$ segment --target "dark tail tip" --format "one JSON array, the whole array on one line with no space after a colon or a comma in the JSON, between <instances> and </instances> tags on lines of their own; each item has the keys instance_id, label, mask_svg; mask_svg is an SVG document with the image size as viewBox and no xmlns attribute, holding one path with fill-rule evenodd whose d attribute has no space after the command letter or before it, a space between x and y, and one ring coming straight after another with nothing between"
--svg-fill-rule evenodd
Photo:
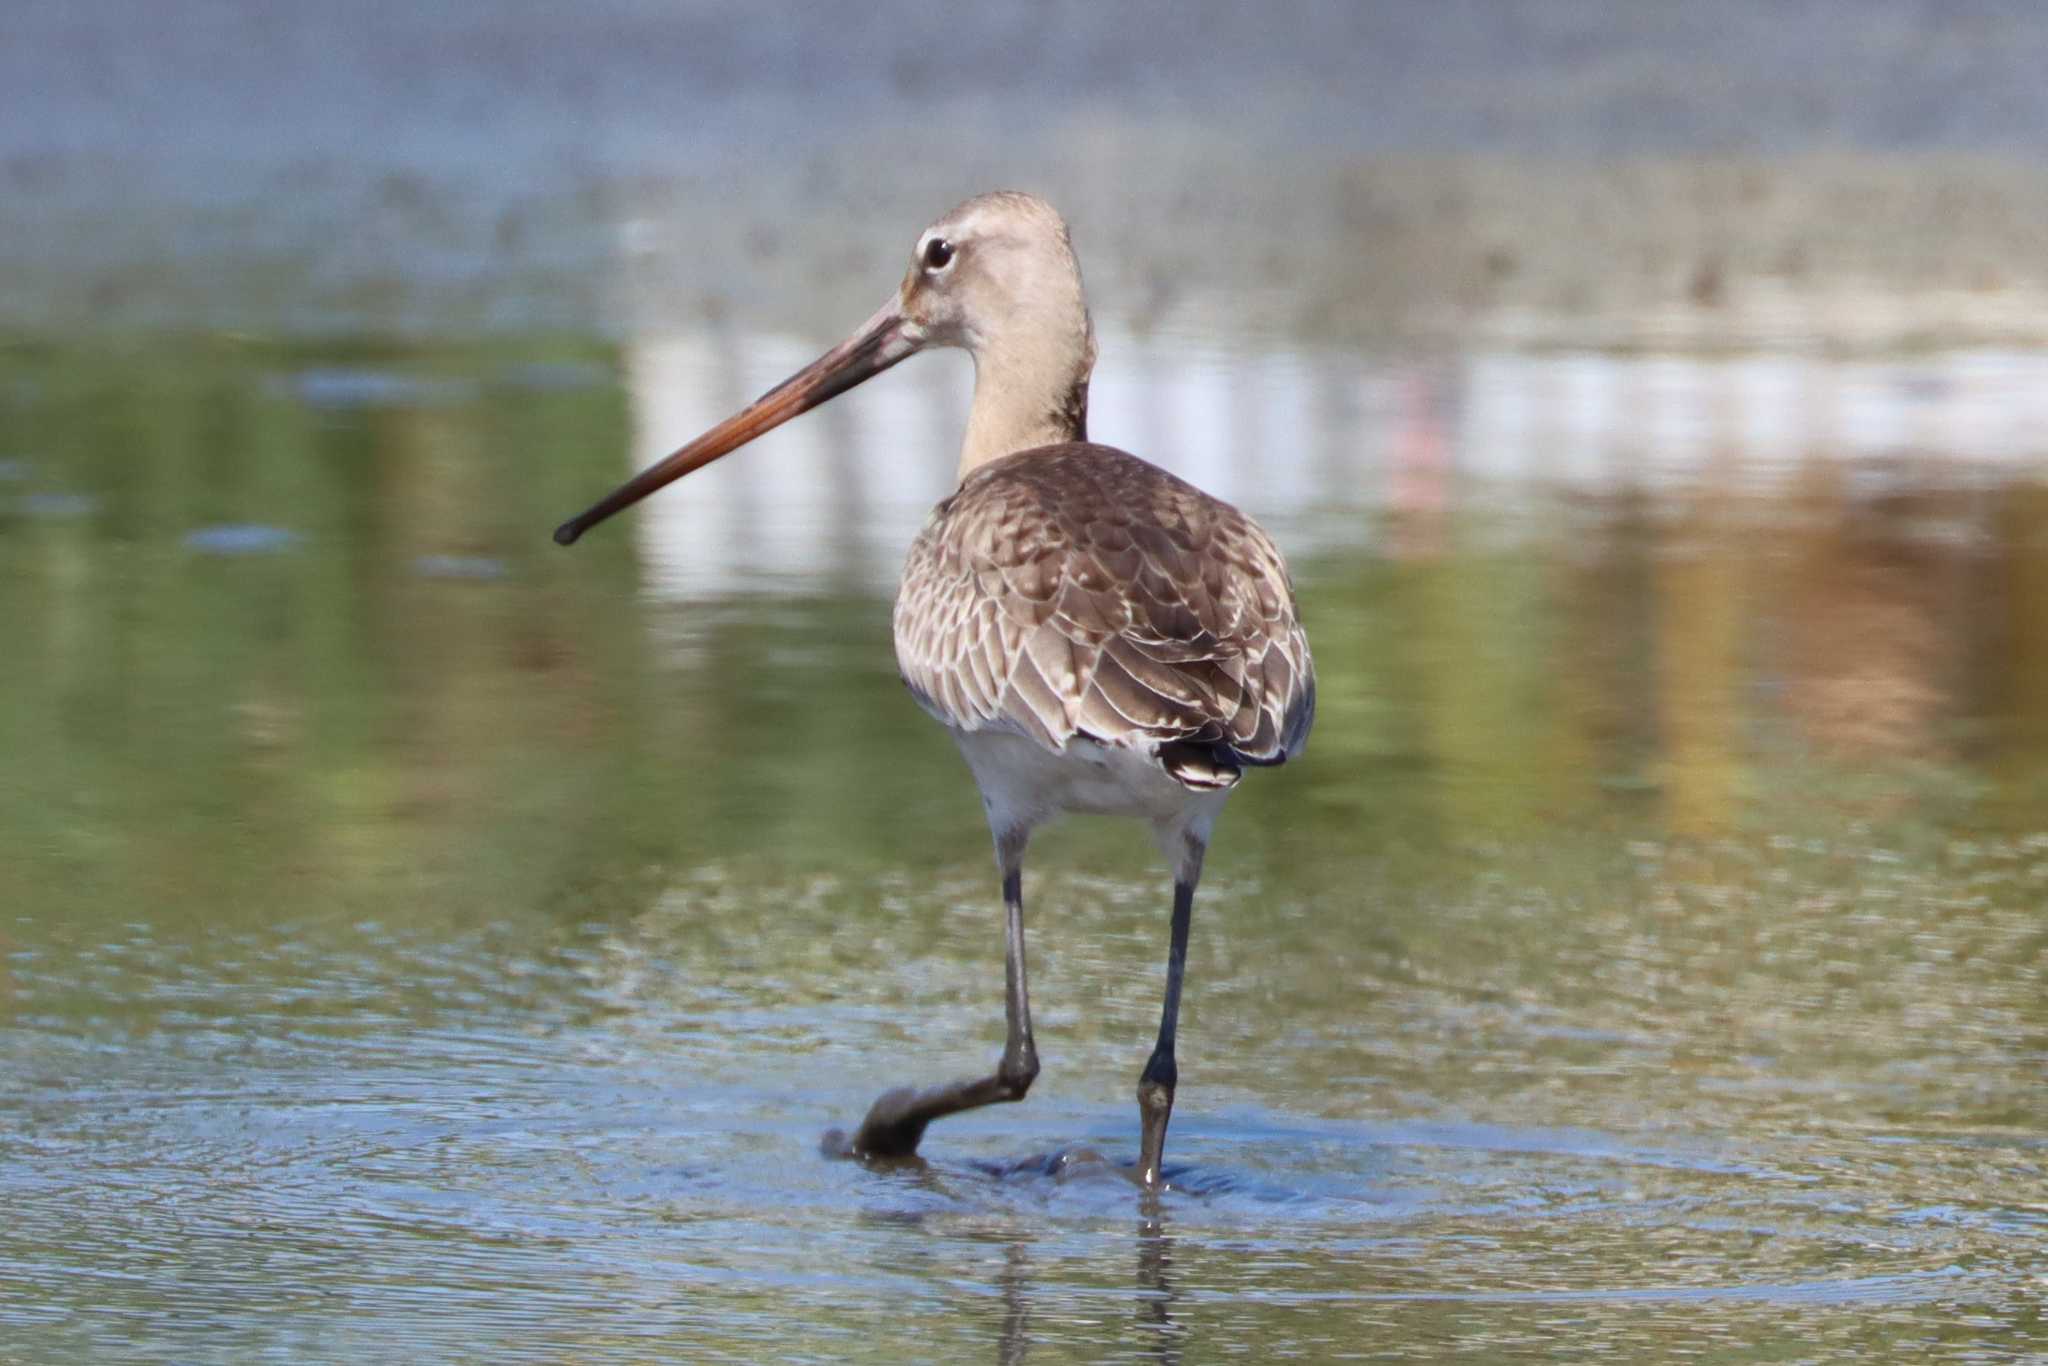
<instances>
[{"instance_id":1,"label":"dark tail tip","mask_svg":"<svg viewBox=\"0 0 2048 1366\"><path fill-rule=\"evenodd\" d=\"M553 539L558 545L567 546L576 542L582 533L582 528L573 520L560 524L553 533Z\"/></svg>"}]
</instances>

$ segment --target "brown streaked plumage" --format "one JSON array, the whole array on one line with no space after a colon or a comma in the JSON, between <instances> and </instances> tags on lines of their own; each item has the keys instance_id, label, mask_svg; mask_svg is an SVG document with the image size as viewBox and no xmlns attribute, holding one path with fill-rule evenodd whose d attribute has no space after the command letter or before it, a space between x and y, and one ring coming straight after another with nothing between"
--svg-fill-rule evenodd
<instances>
[{"instance_id":1,"label":"brown streaked plumage","mask_svg":"<svg viewBox=\"0 0 2048 1366\"><path fill-rule=\"evenodd\" d=\"M1232 785L1242 765L1276 765L1300 750L1313 717L1313 674L1284 562L1269 537L1242 513L1155 466L1114 448L1076 441L1019 452L978 468L937 509L910 549L894 614L897 659L905 681L928 711L955 731L1014 730L1057 752L1077 739L1154 754L1169 774L1195 790Z\"/></svg>"},{"instance_id":2,"label":"brown streaked plumage","mask_svg":"<svg viewBox=\"0 0 2048 1366\"><path fill-rule=\"evenodd\" d=\"M830 1150L868 1158L911 1157L932 1119L985 1104L1022 1099L1038 1072L1026 985L1021 886L1022 855L1036 826L1067 810L1135 815L1149 822L1175 873L1166 992L1157 1041L1138 1084L1142 1132L1137 1175L1149 1189L1164 1184L1163 1147L1177 1080L1174 1043L1193 897L1214 821L1245 766L1276 766L1300 752L1314 717L1314 669L1283 559L1268 535L1239 511L1136 456L1086 441L1087 394L1096 345L1066 224L1044 200L1012 191L971 198L921 234L899 293L839 347L557 529L562 544L642 497L929 346L959 346L974 355L977 380L954 493L939 504L911 549L893 617L899 669L919 703L951 731L979 786L996 846L1006 912L1006 1045L989 1077L882 1095L853 1136L827 1135Z\"/></svg>"}]
</instances>

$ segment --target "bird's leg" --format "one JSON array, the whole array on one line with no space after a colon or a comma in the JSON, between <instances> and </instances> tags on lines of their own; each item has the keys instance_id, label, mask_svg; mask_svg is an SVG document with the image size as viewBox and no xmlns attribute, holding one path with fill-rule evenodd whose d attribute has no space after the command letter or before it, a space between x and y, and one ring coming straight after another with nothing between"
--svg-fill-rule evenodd
<instances>
[{"instance_id":1,"label":"bird's leg","mask_svg":"<svg viewBox=\"0 0 2048 1366\"><path fill-rule=\"evenodd\" d=\"M1023 1100L1040 1069L1031 1030L1026 973L1021 888L1022 837L997 841L1006 916L1006 1044L994 1074L924 1089L902 1088L885 1093L873 1105L844 1152L856 1157L899 1158L913 1156L930 1121L984 1105Z\"/></svg>"},{"instance_id":2,"label":"bird's leg","mask_svg":"<svg viewBox=\"0 0 2048 1366\"><path fill-rule=\"evenodd\" d=\"M1140 1181L1148 1188L1160 1187L1165 1136L1172 1109L1177 1079L1174 1045L1194 893L1200 874L1204 845L1190 836L1176 872L1167 978L1158 1041L1140 1077L1137 1092L1141 1121Z\"/></svg>"}]
</instances>

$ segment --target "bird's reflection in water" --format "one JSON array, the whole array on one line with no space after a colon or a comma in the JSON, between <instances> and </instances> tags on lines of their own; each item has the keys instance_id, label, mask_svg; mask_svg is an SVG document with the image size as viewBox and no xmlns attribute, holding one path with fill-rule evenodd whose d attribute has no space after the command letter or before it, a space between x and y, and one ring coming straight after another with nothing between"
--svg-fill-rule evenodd
<instances>
[{"instance_id":1,"label":"bird's reflection in water","mask_svg":"<svg viewBox=\"0 0 2048 1366\"><path fill-rule=\"evenodd\" d=\"M1143 1359L1177 1366L1181 1359L1184 1328L1173 1316L1179 1295L1171 1277L1174 1243L1156 1193L1141 1195L1142 1206L1135 1239L1136 1344ZM1009 1241L997 1283L1004 1309L996 1356L999 1366L1016 1366L1026 1360L1031 1344L1031 1301L1037 1289L1027 1239Z\"/></svg>"},{"instance_id":2,"label":"bird's reflection in water","mask_svg":"<svg viewBox=\"0 0 2048 1366\"><path fill-rule=\"evenodd\" d=\"M1146 1359L1174 1365L1180 1361L1185 1328L1173 1316L1179 1295L1172 1278L1174 1243L1160 1191L1139 1187L1137 1194L1139 1216L1135 1235L1134 1298L1140 1349ZM1030 1240L1009 1241L998 1285L1004 1310L996 1360L1004 1366L1025 1361L1031 1342L1031 1300L1036 1288L1030 1257ZM976 1164L981 1170L1000 1179L1014 1179L1020 1175L1041 1174L1059 1182L1113 1173L1129 1180L1132 1169L1106 1160L1098 1151L1085 1147L1055 1151L1012 1162Z\"/></svg>"},{"instance_id":3,"label":"bird's reflection in water","mask_svg":"<svg viewBox=\"0 0 2048 1366\"><path fill-rule=\"evenodd\" d=\"M1175 1244L1161 1190L1142 1187L1131 1164L1111 1160L1090 1146L1075 1146L1002 1161L971 1161L966 1170L1002 1182L1043 1178L1058 1183L1099 1179L1130 1183L1138 1213L1134 1243L1135 1343L1145 1360L1179 1364L1187 1328L1173 1314L1181 1295L1172 1278ZM1044 1292L1031 1256L1035 1236L1005 1236L1003 1264L995 1283L1003 1309L995 1359L1003 1366L1024 1362L1032 1345L1032 1302ZM917 1187L939 1194L955 1194L962 1168L947 1169L914 1156L907 1159L867 1160L872 1169L907 1175ZM1185 1169L1165 1168L1166 1190L1204 1191L1209 1185ZM828 1134L820 1147L830 1156L845 1156L840 1134ZM922 1221L922 1212L905 1212L895 1217L914 1223Z\"/></svg>"},{"instance_id":4,"label":"bird's reflection in water","mask_svg":"<svg viewBox=\"0 0 2048 1366\"><path fill-rule=\"evenodd\" d=\"M1184 1328L1174 1320L1173 1309L1178 1296L1171 1277L1174 1242L1157 1192L1148 1190L1141 1195L1141 1211L1137 1231L1136 1285L1139 1327L1145 1336L1144 1351L1150 1359L1178 1366Z\"/></svg>"},{"instance_id":5,"label":"bird's reflection in water","mask_svg":"<svg viewBox=\"0 0 2048 1366\"><path fill-rule=\"evenodd\" d=\"M997 1355L999 1366L1015 1366L1024 1361L1030 1344L1029 1332L1031 1276L1027 1242L1022 1239L1009 1242L1005 1254L1005 1263L998 1282L1004 1310Z\"/></svg>"}]
</instances>

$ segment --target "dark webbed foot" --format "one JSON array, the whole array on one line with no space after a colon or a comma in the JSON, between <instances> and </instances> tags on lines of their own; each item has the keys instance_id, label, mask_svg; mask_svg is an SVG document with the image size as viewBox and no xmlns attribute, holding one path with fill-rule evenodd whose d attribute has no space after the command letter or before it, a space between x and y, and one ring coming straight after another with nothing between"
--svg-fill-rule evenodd
<instances>
[{"instance_id":1,"label":"dark webbed foot","mask_svg":"<svg viewBox=\"0 0 2048 1366\"><path fill-rule=\"evenodd\" d=\"M1022 1101L1039 1071L1037 1056L1028 1047L1018 1057L1005 1056L994 1075L921 1089L907 1087L892 1089L876 1099L851 1139L839 1130L829 1131L820 1147L827 1155L887 1160L913 1157L929 1123L939 1118L986 1105Z\"/></svg>"},{"instance_id":2,"label":"dark webbed foot","mask_svg":"<svg viewBox=\"0 0 2048 1366\"><path fill-rule=\"evenodd\" d=\"M839 1130L828 1132L820 1146L827 1155L886 1161L913 1158L928 1125L935 1119L984 1105L1022 1101L1040 1070L1031 1032L1024 949L1020 861L1028 829L997 833L998 856L1003 875L1006 935L1005 984L1006 1039L1001 1059L992 1075L923 1089L897 1088L879 1096L850 1140Z\"/></svg>"},{"instance_id":3,"label":"dark webbed foot","mask_svg":"<svg viewBox=\"0 0 2048 1366\"><path fill-rule=\"evenodd\" d=\"M849 1145L851 1154L867 1158L891 1159L914 1156L929 1123L937 1117L929 1094L908 1086L887 1091L872 1104ZM932 1088L938 1093L950 1088Z\"/></svg>"}]
</instances>

